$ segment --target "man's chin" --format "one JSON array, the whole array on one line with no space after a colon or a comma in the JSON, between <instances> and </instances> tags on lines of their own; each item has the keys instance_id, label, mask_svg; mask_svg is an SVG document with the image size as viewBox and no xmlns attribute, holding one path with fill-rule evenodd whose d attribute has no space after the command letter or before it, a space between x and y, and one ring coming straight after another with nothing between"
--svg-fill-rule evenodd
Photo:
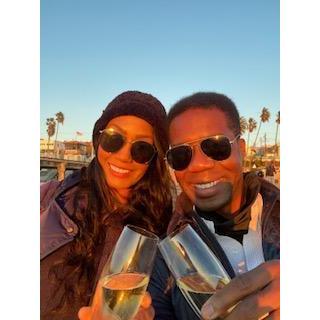
<instances>
[{"instance_id":1,"label":"man's chin","mask_svg":"<svg viewBox=\"0 0 320 320\"><path fill-rule=\"evenodd\" d=\"M222 209L228 206L232 199L232 186L227 184L225 184L220 186L220 190L216 192L217 193L213 196L209 197L195 197L195 205L200 209L204 211L217 211Z\"/></svg>"},{"instance_id":2,"label":"man's chin","mask_svg":"<svg viewBox=\"0 0 320 320\"><path fill-rule=\"evenodd\" d=\"M224 207L227 203L216 203L218 202L210 199L196 199L195 202L195 206L204 211L209 212L216 211Z\"/></svg>"}]
</instances>

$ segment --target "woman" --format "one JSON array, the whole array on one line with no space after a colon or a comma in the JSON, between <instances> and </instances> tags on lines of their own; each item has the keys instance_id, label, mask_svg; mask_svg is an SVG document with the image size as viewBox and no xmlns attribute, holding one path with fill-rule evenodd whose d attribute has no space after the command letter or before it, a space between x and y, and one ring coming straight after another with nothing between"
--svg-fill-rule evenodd
<instances>
[{"instance_id":1,"label":"woman","mask_svg":"<svg viewBox=\"0 0 320 320\"><path fill-rule=\"evenodd\" d=\"M80 308L89 304L101 271L124 226L129 223L149 229L159 235L165 232L171 215L171 200L170 179L163 159L168 146L165 109L159 101L151 95L135 91L129 91L121 94L110 103L95 124L93 132L93 145L96 156L89 165L61 182L50 182L41 186L41 319L77 319L77 314Z\"/></svg>"}]
</instances>

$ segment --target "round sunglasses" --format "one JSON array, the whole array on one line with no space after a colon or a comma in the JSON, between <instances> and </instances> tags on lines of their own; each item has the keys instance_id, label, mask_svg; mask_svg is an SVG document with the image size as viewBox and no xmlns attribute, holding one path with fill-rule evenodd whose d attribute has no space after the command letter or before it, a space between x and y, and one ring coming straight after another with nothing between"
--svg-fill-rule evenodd
<instances>
[{"instance_id":1,"label":"round sunglasses","mask_svg":"<svg viewBox=\"0 0 320 320\"><path fill-rule=\"evenodd\" d=\"M231 153L232 144L240 137L239 133L232 141L227 137L223 135L216 135L212 136L191 141L187 143L182 144L171 147L171 145L169 149L166 153L166 159L171 168L178 171L186 169L189 165L191 161L193 153L193 145L199 145L203 153L210 158L214 160L220 161L225 160L230 157Z\"/></svg>"},{"instance_id":2,"label":"round sunglasses","mask_svg":"<svg viewBox=\"0 0 320 320\"><path fill-rule=\"evenodd\" d=\"M101 130L100 133L99 143L103 150L107 152L114 153L118 151L123 147L126 142L131 144L131 149L130 151L132 159L136 162L142 164L149 164L157 152L154 146L147 142L140 140L132 141L134 142L127 141L126 137L112 129L108 129L104 130Z\"/></svg>"}]
</instances>

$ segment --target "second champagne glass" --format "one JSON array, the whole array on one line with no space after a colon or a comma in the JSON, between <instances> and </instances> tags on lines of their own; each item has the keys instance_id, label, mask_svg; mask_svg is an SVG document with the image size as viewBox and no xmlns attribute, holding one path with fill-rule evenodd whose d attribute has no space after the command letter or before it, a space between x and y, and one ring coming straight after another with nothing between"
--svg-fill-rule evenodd
<instances>
[{"instance_id":1,"label":"second champagne glass","mask_svg":"<svg viewBox=\"0 0 320 320\"><path fill-rule=\"evenodd\" d=\"M190 225L184 225L183 227L169 235L159 243L159 249L176 281L178 286L188 303L199 318L201 318L201 308L206 301L218 290L227 284L231 279L220 262Z\"/></svg>"},{"instance_id":2,"label":"second champagne glass","mask_svg":"<svg viewBox=\"0 0 320 320\"><path fill-rule=\"evenodd\" d=\"M156 235L144 229L131 225L127 225L123 230L101 274L92 306L95 314L100 316L98 318L125 320L129 320L133 318L137 312L147 287L152 269L159 239Z\"/></svg>"}]
</instances>

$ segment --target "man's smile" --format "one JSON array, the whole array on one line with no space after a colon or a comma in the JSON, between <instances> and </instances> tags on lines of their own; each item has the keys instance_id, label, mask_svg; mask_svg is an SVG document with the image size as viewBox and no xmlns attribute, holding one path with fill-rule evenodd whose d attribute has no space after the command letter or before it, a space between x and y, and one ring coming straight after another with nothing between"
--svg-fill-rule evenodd
<instances>
[{"instance_id":1,"label":"man's smile","mask_svg":"<svg viewBox=\"0 0 320 320\"><path fill-rule=\"evenodd\" d=\"M194 184L194 187L199 190L202 190L211 188L221 181L223 180L221 179L217 179L219 180L209 181L211 182L206 182Z\"/></svg>"},{"instance_id":2,"label":"man's smile","mask_svg":"<svg viewBox=\"0 0 320 320\"><path fill-rule=\"evenodd\" d=\"M209 182L196 184L193 185L193 186L196 198L206 198L215 196L219 191L222 188L220 187L223 182L223 179L220 179Z\"/></svg>"}]
</instances>

